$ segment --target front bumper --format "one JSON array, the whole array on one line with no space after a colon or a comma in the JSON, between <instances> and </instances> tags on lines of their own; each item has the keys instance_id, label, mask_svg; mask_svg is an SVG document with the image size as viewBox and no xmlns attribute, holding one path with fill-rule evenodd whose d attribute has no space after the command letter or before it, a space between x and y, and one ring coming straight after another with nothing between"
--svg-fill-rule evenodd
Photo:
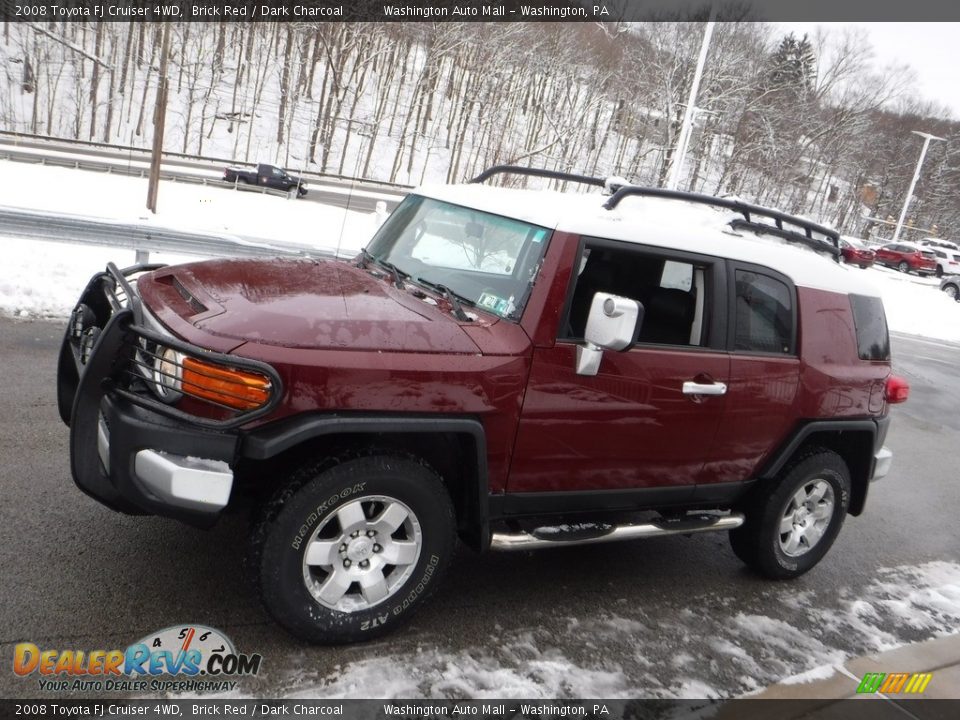
<instances>
[{"instance_id":1,"label":"front bumper","mask_svg":"<svg viewBox=\"0 0 960 720\"><path fill-rule=\"evenodd\" d=\"M143 312L134 288L125 279L139 268L120 271L111 265L106 273L95 275L81 297L77 308L84 308L85 328L81 333L73 321L69 324L61 347L58 371L58 400L61 417L70 427L70 460L73 479L81 490L112 509L129 514L157 514L202 527L212 525L229 502L234 489L234 467L237 461L238 425L270 410L270 406L221 421L191 416L153 398L130 367L138 339L152 333L142 326ZM163 341L179 350L216 358L221 356L170 338ZM120 299L111 295L111 287L123 283ZM228 358L232 363L247 366L255 363L239 358ZM273 370L256 363L258 371L275 374ZM93 339L83 345L87 335Z\"/></svg>"}]
</instances>

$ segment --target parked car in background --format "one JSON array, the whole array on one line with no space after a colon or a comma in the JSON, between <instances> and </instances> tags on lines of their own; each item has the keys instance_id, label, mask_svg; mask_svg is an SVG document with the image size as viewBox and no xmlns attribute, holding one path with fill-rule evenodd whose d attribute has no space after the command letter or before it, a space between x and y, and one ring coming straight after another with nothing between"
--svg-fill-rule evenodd
<instances>
[{"instance_id":1,"label":"parked car in background","mask_svg":"<svg viewBox=\"0 0 960 720\"><path fill-rule=\"evenodd\" d=\"M946 293L947 295L955 300L960 301L960 276L956 275L943 277L940 284L940 289Z\"/></svg>"},{"instance_id":2,"label":"parked car in background","mask_svg":"<svg viewBox=\"0 0 960 720\"><path fill-rule=\"evenodd\" d=\"M944 248L934 247L930 248L936 256L936 268L935 273L938 278L948 275L954 275L960 273L960 251L954 251Z\"/></svg>"},{"instance_id":3,"label":"parked car in background","mask_svg":"<svg viewBox=\"0 0 960 720\"><path fill-rule=\"evenodd\" d=\"M955 243L934 238L928 238L921 241L920 245L934 252L936 259L937 267L935 273L937 277L942 277L948 275L960 274L960 247Z\"/></svg>"},{"instance_id":4,"label":"parked car in background","mask_svg":"<svg viewBox=\"0 0 960 720\"><path fill-rule=\"evenodd\" d=\"M856 265L863 269L865 269L873 265L875 260L875 252L867 247L860 241L854 238L842 236L839 241L841 253L841 258L844 263Z\"/></svg>"},{"instance_id":5,"label":"parked car in background","mask_svg":"<svg viewBox=\"0 0 960 720\"><path fill-rule=\"evenodd\" d=\"M292 188L296 188L299 197L306 195L307 191L302 178L290 175L287 171L282 168L266 164L259 164L255 170L248 170L243 168L231 167L225 168L223 178L224 182L233 182L263 186L289 192Z\"/></svg>"},{"instance_id":6,"label":"parked car in background","mask_svg":"<svg viewBox=\"0 0 960 720\"><path fill-rule=\"evenodd\" d=\"M877 249L875 255L876 263L897 269L902 273L916 272L923 277L935 273L937 268L935 252L931 249L910 243L899 242L887 244Z\"/></svg>"}]
</instances>

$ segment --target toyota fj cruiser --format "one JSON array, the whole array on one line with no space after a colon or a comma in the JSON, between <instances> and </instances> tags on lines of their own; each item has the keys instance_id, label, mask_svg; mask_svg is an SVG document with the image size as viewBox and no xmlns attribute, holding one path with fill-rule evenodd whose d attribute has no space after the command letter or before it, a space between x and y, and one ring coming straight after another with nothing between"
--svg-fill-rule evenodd
<instances>
[{"instance_id":1,"label":"toyota fj cruiser","mask_svg":"<svg viewBox=\"0 0 960 720\"><path fill-rule=\"evenodd\" d=\"M59 414L69 426L72 476L83 491L118 512L162 515L206 527L229 508L255 507L250 565L265 606L278 622L301 638L325 644L369 639L396 628L435 589L459 538L476 549L519 550L708 531L728 531L734 553L758 573L778 579L797 577L819 563L833 543L847 514L862 513L871 482L887 474L892 454L884 447L889 405L907 399L908 385L891 374L889 341L882 301L861 274L837 263L839 237L834 230L783 213L724 198L631 186L622 181L499 166L464 185L420 188L405 198L355 259L241 259L119 269L113 265L91 279L70 319L58 360ZM538 192L483 184L498 174L535 175L604 188L594 193Z\"/></svg>"}]
</instances>

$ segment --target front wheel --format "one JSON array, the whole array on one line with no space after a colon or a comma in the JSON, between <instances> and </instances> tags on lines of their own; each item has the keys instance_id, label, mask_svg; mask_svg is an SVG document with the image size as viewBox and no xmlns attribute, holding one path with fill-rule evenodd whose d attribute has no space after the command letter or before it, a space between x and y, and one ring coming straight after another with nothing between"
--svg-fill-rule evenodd
<instances>
[{"instance_id":1,"label":"front wheel","mask_svg":"<svg viewBox=\"0 0 960 720\"><path fill-rule=\"evenodd\" d=\"M948 284L943 287L943 291L947 294L947 296L955 300L960 300L960 288L956 285L952 284Z\"/></svg>"},{"instance_id":2,"label":"front wheel","mask_svg":"<svg viewBox=\"0 0 960 720\"><path fill-rule=\"evenodd\" d=\"M372 456L350 460L324 470L321 465L305 468L269 503L256 527L252 542L252 568L264 605L277 622L302 639L321 644L348 643L373 639L397 628L433 592L452 555L455 544L454 510L442 480L426 465L410 457Z\"/></svg>"},{"instance_id":3,"label":"front wheel","mask_svg":"<svg viewBox=\"0 0 960 720\"><path fill-rule=\"evenodd\" d=\"M813 568L826 554L835 540L844 521L849 504L851 483L847 464L835 452L821 448L811 448L772 480L762 481L770 484L759 489L748 504L745 524L730 532L731 545L736 555L755 571L772 579L788 579L798 577Z\"/></svg>"},{"instance_id":4,"label":"front wheel","mask_svg":"<svg viewBox=\"0 0 960 720\"><path fill-rule=\"evenodd\" d=\"M909 273L910 268L908 263L905 261L901 261L897 266L899 271L903 273Z\"/></svg>"},{"instance_id":5,"label":"front wheel","mask_svg":"<svg viewBox=\"0 0 960 720\"><path fill-rule=\"evenodd\" d=\"M942 267L938 266L935 271L935 277L940 278L944 275Z\"/></svg>"}]
</instances>

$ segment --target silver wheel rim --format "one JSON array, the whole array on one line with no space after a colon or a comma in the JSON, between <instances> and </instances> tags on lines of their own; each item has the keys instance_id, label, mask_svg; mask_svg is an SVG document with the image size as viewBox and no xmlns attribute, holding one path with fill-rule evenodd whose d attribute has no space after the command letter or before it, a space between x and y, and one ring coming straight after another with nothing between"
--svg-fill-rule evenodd
<instances>
[{"instance_id":1,"label":"silver wheel rim","mask_svg":"<svg viewBox=\"0 0 960 720\"><path fill-rule=\"evenodd\" d=\"M807 554L821 541L832 520L834 505L834 492L831 485L823 479L814 479L804 484L789 500L782 515L779 527L779 539L780 547L784 554L790 557L797 557Z\"/></svg>"},{"instance_id":2,"label":"silver wheel rim","mask_svg":"<svg viewBox=\"0 0 960 720\"><path fill-rule=\"evenodd\" d=\"M409 507L396 499L383 496L367 496L345 503L323 520L308 542L303 558L303 576L306 587L316 601L324 607L346 613L362 611L383 603L398 591L413 572L422 550L422 534L419 521Z\"/></svg>"},{"instance_id":3,"label":"silver wheel rim","mask_svg":"<svg viewBox=\"0 0 960 720\"><path fill-rule=\"evenodd\" d=\"M956 287L952 285L947 285L945 289L946 294L950 297L956 299L958 292Z\"/></svg>"}]
</instances>

